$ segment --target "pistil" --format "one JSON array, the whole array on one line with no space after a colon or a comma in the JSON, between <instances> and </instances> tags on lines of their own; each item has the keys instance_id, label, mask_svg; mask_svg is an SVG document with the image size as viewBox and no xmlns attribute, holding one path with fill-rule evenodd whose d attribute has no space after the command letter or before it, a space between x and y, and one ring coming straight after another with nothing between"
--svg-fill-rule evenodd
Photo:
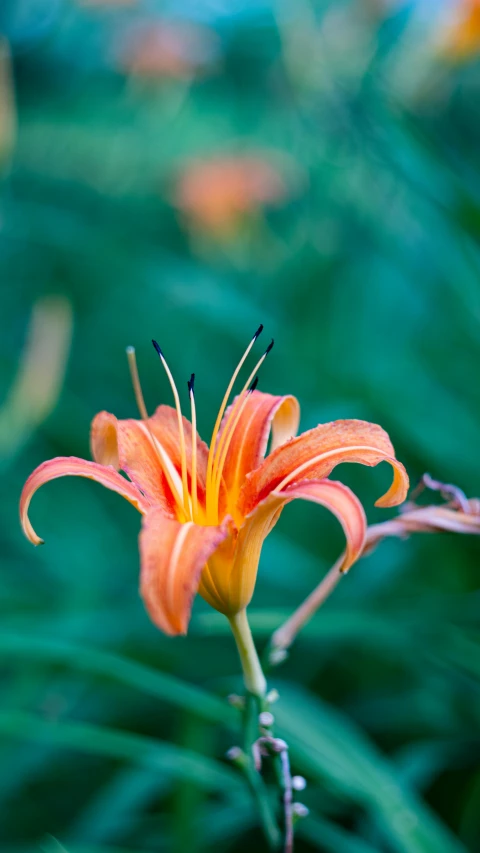
<instances>
[{"instance_id":1,"label":"pistil","mask_svg":"<svg viewBox=\"0 0 480 853\"><path fill-rule=\"evenodd\" d=\"M192 518L192 512L188 487L187 471L186 452L185 438L182 413L178 391L171 372L159 344L154 340L151 341L161 361L166 373L173 393L177 415L179 432L182 484L184 510L188 518Z\"/></svg>"},{"instance_id":2,"label":"pistil","mask_svg":"<svg viewBox=\"0 0 480 853\"><path fill-rule=\"evenodd\" d=\"M191 379L187 382L191 406L192 441L192 450L191 481L192 509L193 520L196 521L198 516L198 503L197 480L197 447L196 410L194 388L195 374L191 373Z\"/></svg>"},{"instance_id":3,"label":"pistil","mask_svg":"<svg viewBox=\"0 0 480 853\"><path fill-rule=\"evenodd\" d=\"M181 484L177 473L169 458L152 432L149 422L149 418L145 403L138 372L135 350L133 346L129 346L126 350L129 367L137 406L143 422L156 453L178 508L183 516L184 514L181 491Z\"/></svg>"}]
</instances>

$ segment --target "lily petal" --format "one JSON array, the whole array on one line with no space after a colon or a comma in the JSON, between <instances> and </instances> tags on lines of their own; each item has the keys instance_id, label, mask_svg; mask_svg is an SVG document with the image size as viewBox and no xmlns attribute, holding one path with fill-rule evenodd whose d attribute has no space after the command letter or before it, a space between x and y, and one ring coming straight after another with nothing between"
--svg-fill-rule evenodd
<instances>
[{"instance_id":1,"label":"lily petal","mask_svg":"<svg viewBox=\"0 0 480 853\"><path fill-rule=\"evenodd\" d=\"M276 449L257 469L248 475L240 495L239 510L246 516L270 493L278 489L283 490L289 485L302 479L322 479L328 476L336 465L345 462L355 462L369 466L375 466L383 461L389 462L395 471L391 488L376 502L376 506L394 506L404 501L408 490L408 477L404 467L395 457L394 449L386 432L376 424L358 420L341 420L318 426Z\"/></svg>"},{"instance_id":2,"label":"lily petal","mask_svg":"<svg viewBox=\"0 0 480 853\"><path fill-rule=\"evenodd\" d=\"M160 405L149 419L149 425L157 440L165 450L178 472L181 472L180 444L178 426L178 418L176 410L170 406ZM205 488L208 454L208 448L197 433L196 440L197 462L197 485L199 500L203 504ZM185 437L187 468L190 483L192 459L192 424L183 416L183 426Z\"/></svg>"},{"instance_id":3,"label":"lily petal","mask_svg":"<svg viewBox=\"0 0 480 853\"><path fill-rule=\"evenodd\" d=\"M297 498L314 502L323 506L332 512L341 524L344 531L347 543L345 553L345 559L340 570L346 572L361 555L364 547L367 530L367 522L363 506L357 496L346 486L340 482L325 479L320 481L312 480L306 480L287 487L284 491L273 493L272 497L281 497L285 503Z\"/></svg>"},{"instance_id":4,"label":"lily petal","mask_svg":"<svg viewBox=\"0 0 480 853\"><path fill-rule=\"evenodd\" d=\"M64 476L79 476L95 480L104 486L120 494L136 507L141 513L146 513L150 506L148 499L141 494L135 486L129 482L110 466L106 466L93 462L74 457L58 457L43 463L37 467L27 480L23 488L20 501L20 520L26 536L35 545L43 544L43 540L36 534L28 518L29 505L34 493L40 486L49 481Z\"/></svg>"},{"instance_id":5,"label":"lily petal","mask_svg":"<svg viewBox=\"0 0 480 853\"><path fill-rule=\"evenodd\" d=\"M365 541L367 526L365 514L362 505L354 493L341 483L324 479L319 481L307 480L295 484L282 491L273 492L257 506L250 516L246 518L236 540L227 540L216 552L208 562L209 578L214 583L207 586L202 578L201 593L212 606L229 616L248 606L253 594L261 551L264 541L275 525L285 505L296 498L312 501L329 509L341 523L347 539L347 545L342 570L346 571L362 554Z\"/></svg>"},{"instance_id":6,"label":"lily petal","mask_svg":"<svg viewBox=\"0 0 480 853\"><path fill-rule=\"evenodd\" d=\"M141 571L141 593L146 607L153 622L169 635L186 634L193 598L197 591L202 571L207 561L228 534L227 527L204 527L191 522L181 523L168 517L158 508L154 508L145 516L140 537Z\"/></svg>"},{"instance_id":7,"label":"lily petal","mask_svg":"<svg viewBox=\"0 0 480 853\"><path fill-rule=\"evenodd\" d=\"M147 423L135 419L119 420L112 414L101 412L93 419L91 430L91 448L94 459L102 464L111 464L124 471L143 493L154 503L158 504L168 515L175 516L176 506L174 496L165 473L167 469L178 494L182 494L180 444L176 409L168 406L159 406ZM204 504L206 470L208 448L197 435L197 490L199 503ZM190 478L192 453L192 427L187 419L183 418L186 448L187 472Z\"/></svg>"},{"instance_id":8,"label":"lily petal","mask_svg":"<svg viewBox=\"0 0 480 853\"><path fill-rule=\"evenodd\" d=\"M96 415L92 422L90 438L92 455L97 462L103 465L111 465L124 471L137 488L147 497L149 503L161 506L165 513L175 516L175 501L162 465L160 453L156 448L147 428L143 422L134 419L120 420L110 413L103 411ZM168 465L168 457L164 461Z\"/></svg>"},{"instance_id":9,"label":"lily petal","mask_svg":"<svg viewBox=\"0 0 480 853\"><path fill-rule=\"evenodd\" d=\"M229 503L233 508L237 502L239 492L246 475L258 467L264 458L270 433L272 431L271 452L297 434L301 410L298 402L294 396L275 396L254 390L247 398L240 418L231 437L223 471L223 477L229 496ZM219 436L221 436L237 398L236 397L232 404L226 411Z\"/></svg>"}]
</instances>

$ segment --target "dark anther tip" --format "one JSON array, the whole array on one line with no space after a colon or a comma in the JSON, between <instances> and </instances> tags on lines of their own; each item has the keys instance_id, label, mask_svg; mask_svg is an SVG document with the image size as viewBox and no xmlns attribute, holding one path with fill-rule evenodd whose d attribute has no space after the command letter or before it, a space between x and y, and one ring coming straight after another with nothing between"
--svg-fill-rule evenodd
<instances>
[{"instance_id":1,"label":"dark anther tip","mask_svg":"<svg viewBox=\"0 0 480 853\"><path fill-rule=\"evenodd\" d=\"M153 339L152 338L152 343L157 353L160 357L163 357L163 354L161 349L157 341Z\"/></svg>"},{"instance_id":2,"label":"dark anther tip","mask_svg":"<svg viewBox=\"0 0 480 853\"><path fill-rule=\"evenodd\" d=\"M260 324L258 328L253 337L254 342L259 336L263 330L264 327L263 324Z\"/></svg>"},{"instance_id":3,"label":"dark anther tip","mask_svg":"<svg viewBox=\"0 0 480 853\"><path fill-rule=\"evenodd\" d=\"M256 388L258 384L258 376L256 376L249 388L249 392L253 392Z\"/></svg>"},{"instance_id":4,"label":"dark anther tip","mask_svg":"<svg viewBox=\"0 0 480 853\"><path fill-rule=\"evenodd\" d=\"M195 375L196 374L192 373L190 379L187 383L188 389L190 393L194 394L194 389Z\"/></svg>"},{"instance_id":5,"label":"dark anther tip","mask_svg":"<svg viewBox=\"0 0 480 853\"><path fill-rule=\"evenodd\" d=\"M274 339L272 339L265 352L265 356L270 352L274 345Z\"/></svg>"}]
</instances>

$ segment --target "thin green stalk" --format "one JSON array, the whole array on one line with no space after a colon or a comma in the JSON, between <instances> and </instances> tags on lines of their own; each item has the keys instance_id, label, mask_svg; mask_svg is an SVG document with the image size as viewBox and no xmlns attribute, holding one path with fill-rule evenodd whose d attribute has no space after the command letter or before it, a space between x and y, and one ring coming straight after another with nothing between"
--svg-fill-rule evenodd
<instances>
[{"instance_id":1,"label":"thin green stalk","mask_svg":"<svg viewBox=\"0 0 480 853\"><path fill-rule=\"evenodd\" d=\"M266 688L266 681L254 643L245 609L229 618L241 662L246 691L243 724L243 737L244 759L242 766L250 789L255 800L264 834L270 850L275 851L280 849L282 837L269 796L268 789L255 763L253 747L259 736L259 715L264 707Z\"/></svg>"},{"instance_id":2,"label":"thin green stalk","mask_svg":"<svg viewBox=\"0 0 480 853\"><path fill-rule=\"evenodd\" d=\"M293 800L292 779L291 775L288 748L285 748L275 757L274 762L277 778L282 794L283 811L284 847L284 853L293 853L294 836L293 831L293 813L292 808Z\"/></svg>"},{"instance_id":3,"label":"thin green stalk","mask_svg":"<svg viewBox=\"0 0 480 853\"><path fill-rule=\"evenodd\" d=\"M261 776L251 764L245 771L248 783L256 803L264 834L271 851L279 851L282 840L281 832L278 827L268 799L268 793L264 782Z\"/></svg>"},{"instance_id":4,"label":"thin green stalk","mask_svg":"<svg viewBox=\"0 0 480 853\"><path fill-rule=\"evenodd\" d=\"M247 692L259 697L264 698L266 691L266 681L254 643L247 617L246 609L228 618L234 636L241 661L245 685Z\"/></svg>"}]
</instances>

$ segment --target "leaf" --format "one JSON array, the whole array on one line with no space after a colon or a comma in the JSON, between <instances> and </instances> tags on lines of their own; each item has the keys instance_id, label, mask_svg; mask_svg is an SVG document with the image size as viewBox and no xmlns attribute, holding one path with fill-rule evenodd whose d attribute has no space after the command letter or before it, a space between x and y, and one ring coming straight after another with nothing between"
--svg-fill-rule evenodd
<instances>
[{"instance_id":1,"label":"leaf","mask_svg":"<svg viewBox=\"0 0 480 853\"><path fill-rule=\"evenodd\" d=\"M63 664L73 668L113 680L172 704L211 722L223 722L232 724L236 716L232 708L219 698L201 689L185 683L173 676L158 672L146 666L116 655L57 640L50 640L26 635L0 634L0 655L9 662L16 658L30 662L35 659L45 663Z\"/></svg>"},{"instance_id":2,"label":"leaf","mask_svg":"<svg viewBox=\"0 0 480 853\"><path fill-rule=\"evenodd\" d=\"M347 831L343 828L317 816L309 815L307 819L303 820L296 828L296 835L308 841L326 853L362 853L378 853L378 848L372 846L367 842L357 837L352 833Z\"/></svg>"},{"instance_id":3,"label":"leaf","mask_svg":"<svg viewBox=\"0 0 480 853\"><path fill-rule=\"evenodd\" d=\"M363 805L378 825L391 846L400 853L460 853L462 846L407 786L399 781L394 768L355 726L341 714L304 690L287 685L279 685L281 699L276 709L276 719L282 735L290 745L294 767L309 776L325 781L353 801Z\"/></svg>"},{"instance_id":4,"label":"leaf","mask_svg":"<svg viewBox=\"0 0 480 853\"><path fill-rule=\"evenodd\" d=\"M207 791L222 792L229 796L243 791L242 782L234 771L214 760L174 745L143 736L109 729L84 723L62 722L48 722L34 715L19 712L15 713L1 712L0 717L0 734L17 738L43 742L54 743L60 747L78 750L118 760L128 761L167 774L172 778L194 780L199 787Z\"/></svg>"},{"instance_id":5,"label":"leaf","mask_svg":"<svg viewBox=\"0 0 480 853\"><path fill-rule=\"evenodd\" d=\"M160 774L150 767L130 766L116 773L113 779L103 786L93 796L69 830L69 841L79 840L97 844L115 839L121 840L127 830L134 826L142 810L148 806L153 799L162 796L171 787L171 776L167 773Z\"/></svg>"}]
</instances>

